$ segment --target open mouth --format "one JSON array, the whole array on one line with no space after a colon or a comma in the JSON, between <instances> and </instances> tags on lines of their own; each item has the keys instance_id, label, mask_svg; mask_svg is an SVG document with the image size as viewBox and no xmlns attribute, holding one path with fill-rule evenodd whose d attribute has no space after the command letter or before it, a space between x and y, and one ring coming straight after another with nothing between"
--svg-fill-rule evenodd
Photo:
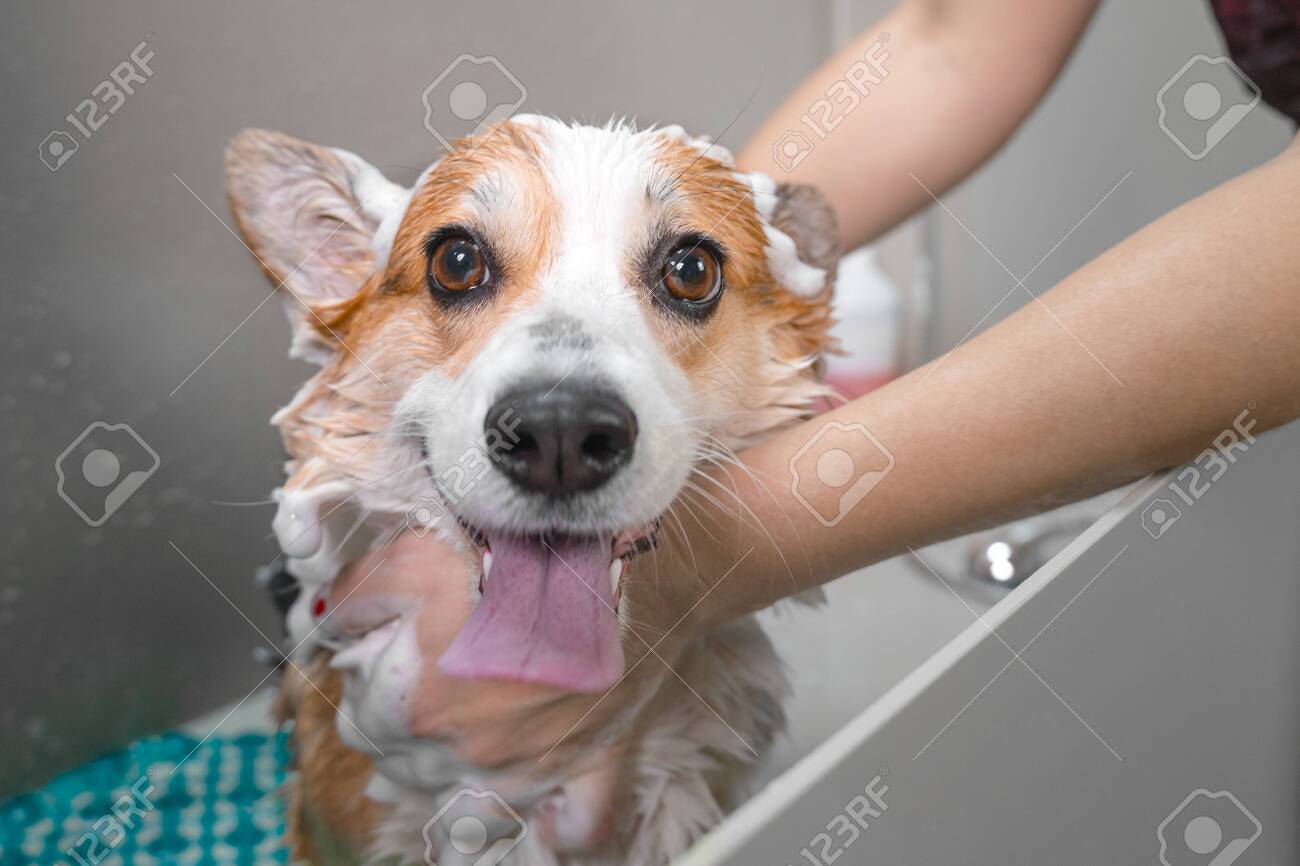
<instances>
[{"instance_id":1,"label":"open mouth","mask_svg":"<svg viewBox=\"0 0 1300 866\"><path fill-rule=\"evenodd\" d=\"M479 551L482 567L479 604L438 663L443 672L466 679L498 678L543 684L574 691L599 692L616 685L624 670L617 611L622 599L622 578L629 561L652 546L658 523L632 530L594 535L556 533L523 535L461 523L467 537Z\"/></svg>"}]
</instances>

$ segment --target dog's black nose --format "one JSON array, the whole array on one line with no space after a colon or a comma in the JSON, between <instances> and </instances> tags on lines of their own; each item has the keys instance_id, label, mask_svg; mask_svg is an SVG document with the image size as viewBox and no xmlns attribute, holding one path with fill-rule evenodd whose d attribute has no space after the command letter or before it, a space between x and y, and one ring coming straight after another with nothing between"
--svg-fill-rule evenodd
<instances>
[{"instance_id":1,"label":"dog's black nose","mask_svg":"<svg viewBox=\"0 0 1300 866\"><path fill-rule=\"evenodd\" d=\"M636 417L629 407L613 393L588 386L562 383L535 385L508 392L490 408L485 419L489 455L503 473L524 489L557 497L592 490L609 481L632 456L637 432Z\"/></svg>"}]
</instances>

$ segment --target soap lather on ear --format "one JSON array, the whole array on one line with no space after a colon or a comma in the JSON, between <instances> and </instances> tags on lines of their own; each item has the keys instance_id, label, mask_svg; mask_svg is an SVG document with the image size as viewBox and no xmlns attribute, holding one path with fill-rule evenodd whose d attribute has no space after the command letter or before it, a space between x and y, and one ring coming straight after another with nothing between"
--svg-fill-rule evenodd
<instances>
[{"instance_id":1,"label":"soap lather on ear","mask_svg":"<svg viewBox=\"0 0 1300 866\"><path fill-rule=\"evenodd\" d=\"M292 356L324 364L336 347L312 309L322 309L354 296L386 258L387 248L377 257L376 241L394 234L411 196L409 190L385 178L379 170L349 151L317 145L277 132L249 128L237 135L225 153L228 199L240 230L270 280L285 292L285 304L293 330Z\"/></svg>"}]
</instances>

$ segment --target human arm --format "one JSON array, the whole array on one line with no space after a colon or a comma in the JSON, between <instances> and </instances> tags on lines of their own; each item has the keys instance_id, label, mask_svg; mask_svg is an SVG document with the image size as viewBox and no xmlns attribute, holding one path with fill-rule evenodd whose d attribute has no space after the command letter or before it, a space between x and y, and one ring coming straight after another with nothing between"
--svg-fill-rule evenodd
<instances>
[{"instance_id":1,"label":"human arm","mask_svg":"<svg viewBox=\"0 0 1300 866\"><path fill-rule=\"evenodd\" d=\"M716 623L762 607L793 593L917 546L1093 494L1192 458L1248 409L1255 434L1300 416L1300 210L1300 145L1294 144L1274 160L1178 208L1128 239L967 344L856 401L794 428L739 456L749 472L714 473L753 513L742 522L711 503L691 503L705 521L731 528L693 536L690 554L666 547L659 573L685 576L660 582L671 607L690 612L695 624ZM791 458L831 419L864 426L894 455L894 468L837 525L827 528L791 494ZM879 458L863 437L853 458L865 465ZM712 586L743 558L723 588L702 596L701 584ZM830 509L840 490L810 491Z\"/></svg>"},{"instance_id":2,"label":"human arm","mask_svg":"<svg viewBox=\"0 0 1300 866\"><path fill-rule=\"evenodd\" d=\"M941 194L988 160L1010 136L1050 87L1091 16L1097 0L1065 0L1029 10L1015 0L907 0L832 56L780 105L737 156L742 167L767 173L779 180L810 184L820 189L836 211L845 249L867 242L930 203L930 197L909 177L909 171L923 177L935 194ZM882 33L888 33L885 79L843 115L843 120L822 139L802 118L869 51ZM814 149L788 173L772 151L789 129L803 133Z\"/></svg>"}]
</instances>

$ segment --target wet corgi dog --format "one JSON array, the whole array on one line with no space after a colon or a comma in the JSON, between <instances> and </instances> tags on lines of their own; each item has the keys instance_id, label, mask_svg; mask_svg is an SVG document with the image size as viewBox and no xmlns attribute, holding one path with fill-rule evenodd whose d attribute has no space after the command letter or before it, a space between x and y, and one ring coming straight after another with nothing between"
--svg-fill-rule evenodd
<instances>
[{"instance_id":1,"label":"wet corgi dog","mask_svg":"<svg viewBox=\"0 0 1300 866\"><path fill-rule=\"evenodd\" d=\"M809 415L827 390L817 381L821 355L829 349L829 299L836 252L831 212L812 190L737 171L727 151L675 128L586 127L522 114L458 143L406 189L352 153L257 129L238 135L226 155L229 200L244 239L288 304L293 354L321 367L275 418L289 455L274 528L300 593L287 615L290 646L279 711L293 726L297 772L290 786L289 836L297 859L363 861L386 855L410 863L662 864L679 854L724 816L755 763L782 727L786 681L769 641L752 619L739 620L661 652L637 633L638 610L655 601L654 580L624 580L625 567L671 533L688 534L691 495L712 495L696 481L702 468ZM408 531L434 533L472 562L470 580L423 575L443 598L463 599L465 614L442 644L426 637L448 606L427 604L419 592L335 585L343 567ZM427 720L445 709L422 699L431 679L480 689L522 688L524 714L502 714L493 748L470 748Z\"/></svg>"}]
</instances>

